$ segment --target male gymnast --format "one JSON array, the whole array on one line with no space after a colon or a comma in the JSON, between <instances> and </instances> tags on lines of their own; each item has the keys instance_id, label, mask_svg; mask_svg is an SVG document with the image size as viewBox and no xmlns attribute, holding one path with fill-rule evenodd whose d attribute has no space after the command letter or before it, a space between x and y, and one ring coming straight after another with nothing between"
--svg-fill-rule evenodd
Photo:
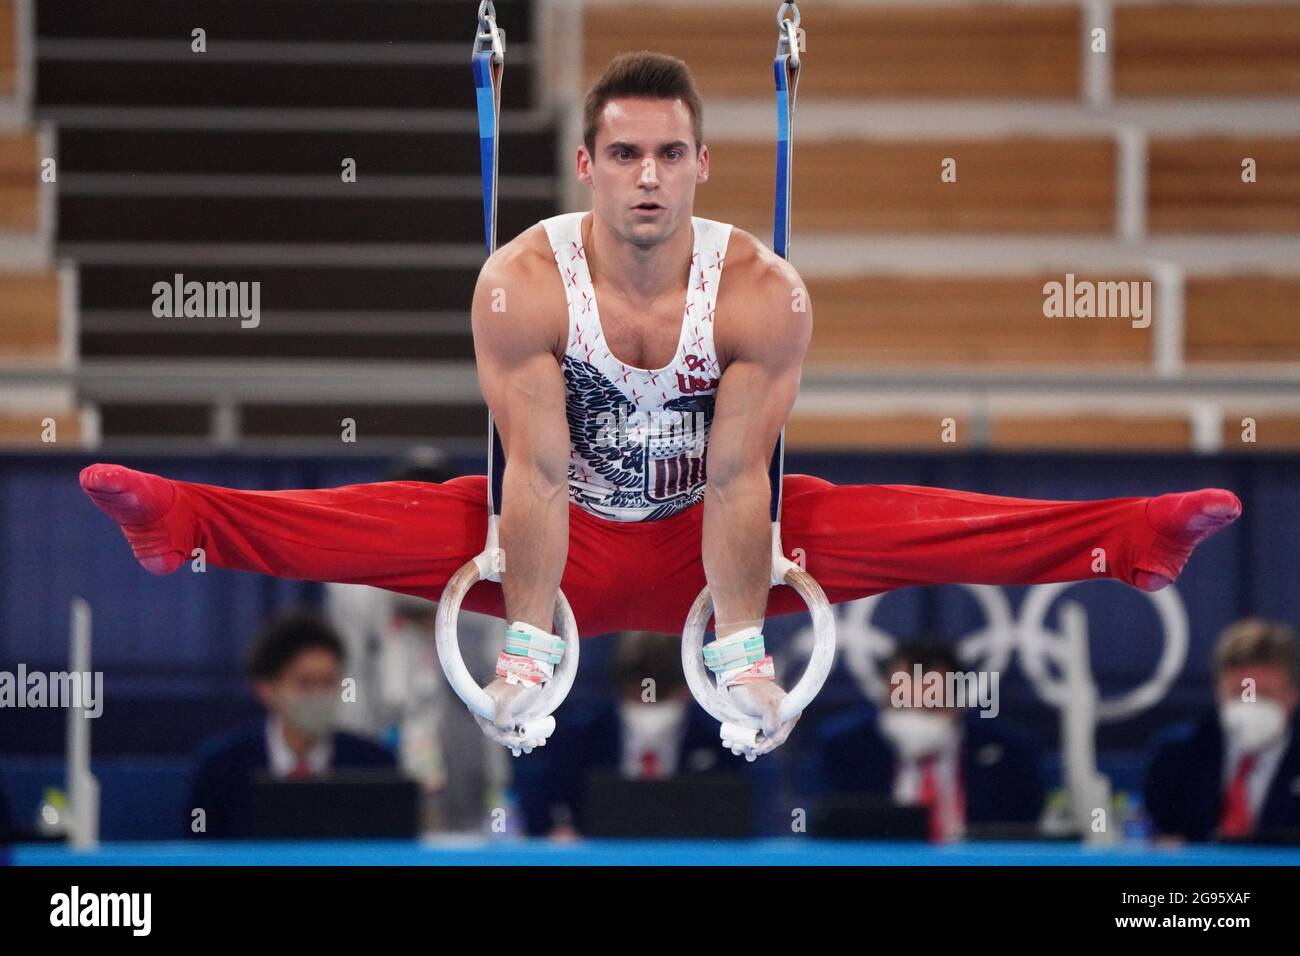
<instances>
[{"instance_id":1,"label":"male gymnast","mask_svg":"<svg viewBox=\"0 0 1300 956\"><path fill-rule=\"evenodd\" d=\"M624 630L681 632L691 603L707 581L715 604L714 670L741 708L763 720L760 754L784 742L795 720L779 724L776 714L782 696L760 638L764 618L803 610L800 596L785 586L769 590L771 550L769 462L796 395L812 325L812 308L797 270L746 231L692 215L696 187L708 180L710 157L702 138L702 106L688 68L676 58L645 52L617 56L587 95L575 174L592 192L592 209L542 220L494 252L480 273L471 307L479 383L499 429L506 459L499 531L507 567L500 583L482 582L467 595L463 607L510 621L496 679L487 688L497 705L497 721L480 721L490 738L518 747L510 718L551 674L560 650L552 633L557 588L564 587L583 637ZM915 486L835 485L814 476L785 475L781 524L787 553L797 549L833 604L912 585L959 583L1021 585L1111 577L1148 592L1177 579L1195 545L1239 517L1242 504L1226 489L1079 502L1023 499ZM174 480L99 463L81 472L84 491L121 527L141 565L154 574L170 574L202 547L210 564L294 579L366 584L437 600L450 576L484 546L487 518L487 477L465 476L442 483L388 482L318 490L242 491ZM1105 572L1093 572L1097 547L1105 554Z\"/></svg>"}]
</instances>

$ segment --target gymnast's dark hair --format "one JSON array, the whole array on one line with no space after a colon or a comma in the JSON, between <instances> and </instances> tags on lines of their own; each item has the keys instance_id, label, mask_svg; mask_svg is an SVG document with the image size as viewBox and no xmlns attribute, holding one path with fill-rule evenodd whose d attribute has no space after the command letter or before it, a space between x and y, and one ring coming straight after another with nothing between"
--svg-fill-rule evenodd
<instances>
[{"instance_id":1,"label":"gymnast's dark hair","mask_svg":"<svg viewBox=\"0 0 1300 956\"><path fill-rule=\"evenodd\" d=\"M345 658L345 649L336 631L323 619L311 612L297 611L278 616L265 623L250 646L246 659L246 672L252 680L276 680L297 656L307 650L319 648L331 652L342 662Z\"/></svg>"},{"instance_id":2,"label":"gymnast's dark hair","mask_svg":"<svg viewBox=\"0 0 1300 956\"><path fill-rule=\"evenodd\" d=\"M674 57L649 51L639 51L616 56L587 94L584 105L583 122L583 142L589 154L595 156L595 140L601 113L608 100L616 98L681 99L691 115L697 156L703 143L703 105L686 62Z\"/></svg>"}]
</instances>

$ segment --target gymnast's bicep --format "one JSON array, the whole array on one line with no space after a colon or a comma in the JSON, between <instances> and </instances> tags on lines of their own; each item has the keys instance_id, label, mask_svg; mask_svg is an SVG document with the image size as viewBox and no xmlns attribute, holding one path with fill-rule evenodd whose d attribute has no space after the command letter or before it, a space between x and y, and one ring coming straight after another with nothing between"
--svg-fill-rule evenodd
<instances>
[{"instance_id":1,"label":"gymnast's bicep","mask_svg":"<svg viewBox=\"0 0 1300 956\"><path fill-rule=\"evenodd\" d=\"M803 360L811 337L812 315L806 301L791 293L800 290L797 273L780 259L766 268L762 277L734 307L744 318L733 326L724 347L729 359L720 380L709 442L707 469L710 483L722 483L749 472L765 471L777 440L798 394Z\"/></svg>"},{"instance_id":2,"label":"gymnast's bicep","mask_svg":"<svg viewBox=\"0 0 1300 956\"><path fill-rule=\"evenodd\" d=\"M480 274L473 299L472 322L479 386L496 422L508 462L533 468L541 478L566 483L569 457L569 438L565 409L565 387L561 367L556 354L556 324L548 307L549 299L532 287L517 269L502 269L490 261Z\"/></svg>"}]
</instances>

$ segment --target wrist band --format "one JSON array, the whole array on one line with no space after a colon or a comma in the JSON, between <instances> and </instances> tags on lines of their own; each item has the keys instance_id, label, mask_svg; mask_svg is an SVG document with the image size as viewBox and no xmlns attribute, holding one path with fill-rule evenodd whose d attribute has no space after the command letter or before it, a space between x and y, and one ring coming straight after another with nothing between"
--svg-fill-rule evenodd
<instances>
[{"instance_id":1,"label":"wrist band","mask_svg":"<svg viewBox=\"0 0 1300 956\"><path fill-rule=\"evenodd\" d=\"M775 679L774 660L769 654L758 661L723 672L718 675L718 685L721 690L729 686L741 685L758 681Z\"/></svg>"},{"instance_id":2,"label":"wrist band","mask_svg":"<svg viewBox=\"0 0 1300 956\"><path fill-rule=\"evenodd\" d=\"M703 655L706 666L715 673L754 663L766 656L763 635L759 627L752 626L736 632L725 638L718 639L703 647Z\"/></svg>"},{"instance_id":3,"label":"wrist band","mask_svg":"<svg viewBox=\"0 0 1300 956\"><path fill-rule=\"evenodd\" d=\"M559 663L562 658L565 644L562 638L520 621L516 621L508 627L506 634L506 643L505 652L510 655L530 658L553 665Z\"/></svg>"},{"instance_id":4,"label":"wrist band","mask_svg":"<svg viewBox=\"0 0 1300 956\"><path fill-rule=\"evenodd\" d=\"M549 663L524 656L510 654L504 651L498 657L495 674L511 684L524 684L530 686L541 684L552 678L554 673L554 665Z\"/></svg>"},{"instance_id":5,"label":"wrist band","mask_svg":"<svg viewBox=\"0 0 1300 956\"><path fill-rule=\"evenodd\" d=\"M761 680L774 679L774 666L772 658L765 652L764 638L759 626L750 626L704 646L703 652L706 665L716 676L719 688Z\"/></svg>"},{"instance_id":6,"label":"wrist band","mask_svg":"<svg viewBox=\"0 0 1300 956\"><path fill-rule=\"evenodd\" d=\"M542 684L554 677L554 667L562 659L565 643L561 638L522 621L517 621L507 627L505 648L499 656L496 668L496 674L511 684L524 684L530 686Z\"/></svg>"}]
</instances>

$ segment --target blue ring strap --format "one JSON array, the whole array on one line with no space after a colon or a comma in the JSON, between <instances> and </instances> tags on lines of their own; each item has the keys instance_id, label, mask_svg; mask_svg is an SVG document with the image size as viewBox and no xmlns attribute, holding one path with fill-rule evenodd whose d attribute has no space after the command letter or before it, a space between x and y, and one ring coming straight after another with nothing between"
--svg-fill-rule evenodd
<instances>
[{"instance_id":1,"label":"blue ring strap","mask_svg":"<svg viewBox=\"0 0 1300 956\"><path fill-rule=\"evenodd\" d=\"M490 40L495 29L495 18L490 22L479 17L472 63L478 119L482 185L485 245L489 258L496 249L497 231L497 191L500 93L504 70L504 50L499 45L495 51L484 40ZM504 450L490 408L488 414L489 449L488 454L488 503L490 514L500 516L505 464Z\"/></svg>"},{"instance_id":2,"label":"blue ring strap","mask_svg":"<svg viewBox=\"0 0 1300 956\"><path fill-rule=\"evenodd\" d=\"M788 259L790 236L793 128L794 110L800 67L797 51L786 50L785 34L783 28L773 66L777 111L777 136L774 211L773 250L783 258ZM770 518L774 523L780 520L783 485L784 426L776 443L769 469L771 492Z\"/></svg>"}]
</instances>

